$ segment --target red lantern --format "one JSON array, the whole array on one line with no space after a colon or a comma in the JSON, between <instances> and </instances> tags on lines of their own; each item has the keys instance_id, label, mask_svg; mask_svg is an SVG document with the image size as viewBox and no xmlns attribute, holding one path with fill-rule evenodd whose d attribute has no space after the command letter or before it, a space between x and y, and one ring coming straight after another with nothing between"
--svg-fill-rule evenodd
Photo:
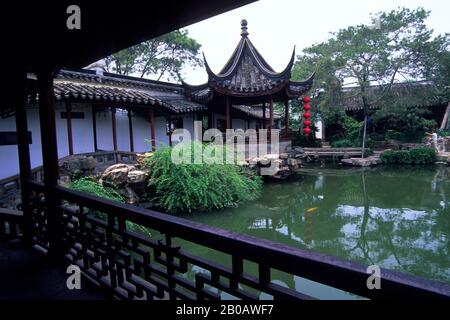
<instances>
[{"instance_id":1,"label":"red lantern","mask_svg":"<svg viewBox=\"0 0 450 320\"><path fill-rule=\"evenodd\" d=\"M305 127L303 130L303 131L305 135L309 135L311 133L311 129L309 127Z\"/></svg>"},{"instance_id":2,"label":"red lantern","mask_svg":"<svg viewBox=\"0 0 450 320\"><path fill-rule=\"evenodd\" d=\"M303 123L304 129L303 127L303 132L305 136L309 136L311 132L310 125L313 123L308 119L312 116L311 115L309 111L311 110L311 106L309 103L311 100L309 96L304 96L303 99L303 103L304 103L303 107L304 111L303 116L304 120Z\"/></svg>"}]
</instances>

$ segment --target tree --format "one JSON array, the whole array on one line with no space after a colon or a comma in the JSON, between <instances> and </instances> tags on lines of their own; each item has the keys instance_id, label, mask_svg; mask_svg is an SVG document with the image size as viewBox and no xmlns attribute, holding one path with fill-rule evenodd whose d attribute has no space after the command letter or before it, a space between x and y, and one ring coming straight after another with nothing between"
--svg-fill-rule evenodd
<instances>
[{"instance_id":1,"label":"tree","mask_svg":"<svg viewBox=\"0 0 450 320\"><path fill-rule=\"evenodd\" d=\"M318 104L323 107L338 106L342 105L342 86L355 85L359 88L354 94L364 111L364 128L363 149L365 144L365 135L367 124L367 118L370 107L381 101L391 90L392 86L395 82L422 79L431 74L441 75L442 69L432 71L432 63L438 59L443 59L444 52L448 52L449 42L448 35L432 38L432 30L427 28L425 21L430 13L422 8L414 10L403 8L386 13L382 12L371 16L372 25L363 25L351 26L334 33L328 41L313 46L304 50L294 69L294 75L303 76L315 67L317 71L316 83L313 89L317 92L324 92L318 100ZM375 84L382 85L382 90L369 92L369 86Z\"/></svg>"},{"instance_id":2,"label":"tree","mask_svg":"<svg viewBox=\"0 0 450 320\"><path fill-rule=\"evenodd\" d=\"M202 66L202 61L198 54L201 46L196 40L189 37L187 30L178 30L144 42L132 47L123 50L109 56L105 59L106 71L124 75L136 73L142 78L145 76L155 76L158 81L164 76L170 79L177 79L181 70L186 64L192 66Z\"/></svg>"}]
</instances>

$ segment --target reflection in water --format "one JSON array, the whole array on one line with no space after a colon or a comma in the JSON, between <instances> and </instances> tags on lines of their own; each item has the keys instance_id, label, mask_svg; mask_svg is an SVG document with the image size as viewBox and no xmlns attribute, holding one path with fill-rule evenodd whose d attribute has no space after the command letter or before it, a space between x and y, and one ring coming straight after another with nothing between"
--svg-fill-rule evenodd
<instances>
[{"instance_id":1,"label":"reflection in water","mask_svg":"<svg viewBox=\"0 0 450 320\"><path fill-rule=\"evenodd\" d=\"M413 167L393 167L370 169L342 169L322 168L304 169L300 177L292 182L273 183L265 184L262 197L258 200L238 208L189 216L188 218L214 226L280 242L366 264L377 264L383 267L445 282L450 282L450 261L449 257L450 235L450 168L442 167L417 168ZM281 275L277 278L291 288L295 288L298 280ZM203 251L211 259L222 259L220 255ZM253 268L249 266L250 273Z\"/></svg>"}]
</instances>

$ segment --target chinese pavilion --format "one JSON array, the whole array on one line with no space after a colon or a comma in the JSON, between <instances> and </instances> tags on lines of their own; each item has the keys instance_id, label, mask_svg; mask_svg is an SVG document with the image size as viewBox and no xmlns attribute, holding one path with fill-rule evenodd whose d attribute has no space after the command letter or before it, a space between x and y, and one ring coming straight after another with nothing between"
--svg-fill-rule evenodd
<instances>
[{"instance_id":1,"label":"chinese pavilion","mask_svg":"<svg viewBox=\"0 0 450 320\"><path fill-rule=\"evenodd\" d=\"M246 20L241 20L241 38L236 48L222 70L217 74L212 71L204 56L206 71L208 75L208 81L203 84L194 86L183 82L187 98L193 101L208 105L209 112L224 113L226 117L226 129L231 129L232 105L243 105L253 109L257 109L263 116L262 128L266 129L266 119L270 120L268 126L269 131L273 126L273 102L282 102L285 106L285 131L289 131L288 121L289 117L289 101L300 97L310 89L313 83L314 73L308 79L301 81L291 81L291 70L294 63L295 53L295 46L289 63L283 71L277 72L268 64L249 39ZM213 127L210 115L209 118L209 128ZM266 109L267 105L269 109L268 115Z\"/></svg>"}]
</instances>

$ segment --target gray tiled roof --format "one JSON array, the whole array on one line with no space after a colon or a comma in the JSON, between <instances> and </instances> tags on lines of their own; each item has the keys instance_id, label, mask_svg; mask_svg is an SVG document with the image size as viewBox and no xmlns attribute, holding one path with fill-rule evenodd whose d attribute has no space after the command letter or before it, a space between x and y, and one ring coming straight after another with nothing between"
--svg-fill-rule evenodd
<instances>
[{"instance_id":1,"label":"gray tiled roof","mask_svg":"<svg viewBox=\"0 0 450 320\"><path fill-rule=\"evenodd\" d=\"M184 96L184 90L180 85L130 77L110 74L106 74L99 76L88 70L76 71L63 70L55 77L54 84L54 91L56 100L74 100L90 102L121 103L133 104L145 106L159 106L164 108L173 113L184 113L202 110L206 110L207 106L194 102L188 101Z\"/></svg>"},{"instance_id":2,"label":"gray tiled roof","mask_svg":"<svg viewBox=\"0 0 450 320\"><path fill-rule=\"evenodd\" d=\"M431 81L416 81L412 82L395 83L390 87L387 85L376 85L370 86L367 90L367 96L370 105L369 109L378 109L387 106L397 105L425 107L447 103L447 101L441 101L441 96L437 87ZM358 87L347 87L342 90L342 99L341 106L346 110L362 110L363 108L361 97L358 93L361 89Z\"/></svg>"}]
</instances>

